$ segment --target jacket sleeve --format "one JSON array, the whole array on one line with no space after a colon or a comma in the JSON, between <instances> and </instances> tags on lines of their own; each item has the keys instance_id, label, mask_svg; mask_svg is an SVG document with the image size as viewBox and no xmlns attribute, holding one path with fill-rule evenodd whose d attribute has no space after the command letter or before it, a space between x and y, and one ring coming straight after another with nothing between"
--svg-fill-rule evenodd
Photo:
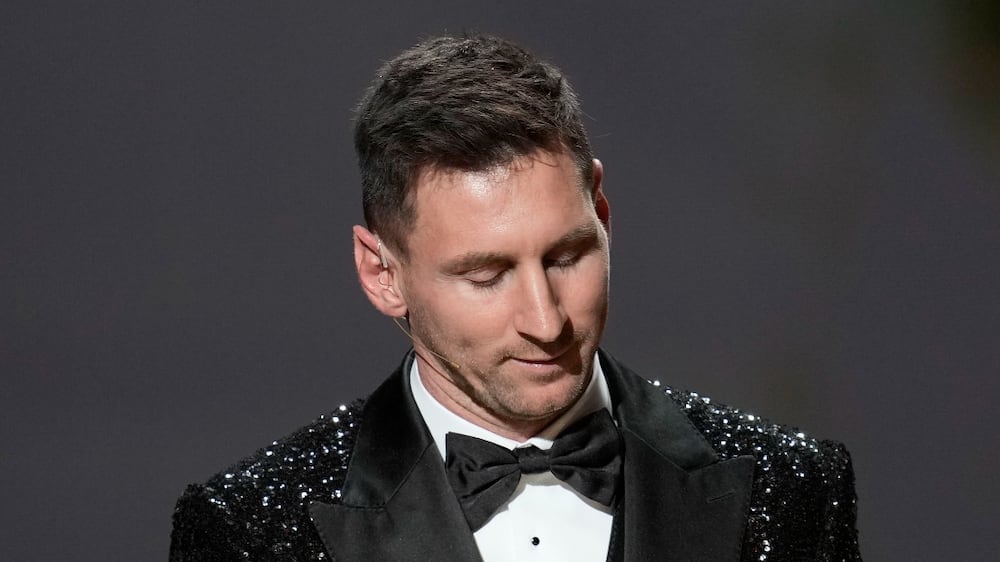
<instances>
[{"instance_id":1,"label":"jacket sleeve","mask_svg":"<svg viewBox=\"0 0 1000 562\"><path fill-rule=\"evenodd\" d=\"M824 441L823 444L830 454L831 469L829 473L829 488L824 509L823 528L817 547L816 560L827 562L850 562L861 561L856 525L857 515L857 500L852 462L849 453L841 443L833 441Z\"/></svg>"},{"instance_id":2,"label":"jacket sleeve","mask_svg":"<svg viewBox=\"0 0 1000 562\"><path fill-rule=\"evenodd\" d=\"M244 562L248 559L243 552L246 542L241 538L238 527L228 518L225 506L213 503L204 487L200 485L190 485L178 500L173 516L173 525L169 558L170 562Z\"/></svg>"}]
</instances>

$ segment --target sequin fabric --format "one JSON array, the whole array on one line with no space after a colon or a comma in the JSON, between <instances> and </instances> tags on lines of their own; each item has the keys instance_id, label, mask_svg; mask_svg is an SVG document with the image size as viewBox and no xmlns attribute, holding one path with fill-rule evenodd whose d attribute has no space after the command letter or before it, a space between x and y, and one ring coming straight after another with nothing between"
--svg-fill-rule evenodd
<instances>
[{"instance_id":1,"label":"sequin fabric","mask_svg":"<svg viewBox=\"0 0 1000 562\"><path fill-rule=\"evenodd\" d=\"M338 502L360 419L362 400L342 407L211 478L205 484L188 486L175 508L170 560L174 562L213 561L325 561L330 560L308 514L309 503L315 500L331 503ZM750 413L718 404L696 393L675 390L653 382L680 407L723 459L752 454L756 460L753 490L741 561L860 561L855 527L856 501L850 456L838 442L816 440L793 428L774 424Z\"/></svg>"},{"instance_id":2,"label":"sequin fabric","mask_svg":"<svg viewBox=\"0 0 1000 562\"><path fill-rule=\"evenodd\" d=\"M272 444L208 480L205 484L188 486L175 508L170 558L171 562L286 561L328 561L329 557L308 515L308 507L311 501L335 502L339 499L359 419L362 402L358 401L350 406L342 406L287 437Z\"/></svg>"},{"instance_id":3,"label":"sequin fabric","mask_svg":"<svg viewBox=\"0 0 1000 562\"><path fill-rule=\"evenodd\" d=\"M753 490L742 558L743 562L758 561L860 561L856 526L856 498L851 460L846 448L839 442L815 439L796 429L771 423L753 414L715 403L707 397L662 386L665 392L683 409L697 429L705 436L722 458L751 455L756 459Z\"/></svg>"}]
</instances>

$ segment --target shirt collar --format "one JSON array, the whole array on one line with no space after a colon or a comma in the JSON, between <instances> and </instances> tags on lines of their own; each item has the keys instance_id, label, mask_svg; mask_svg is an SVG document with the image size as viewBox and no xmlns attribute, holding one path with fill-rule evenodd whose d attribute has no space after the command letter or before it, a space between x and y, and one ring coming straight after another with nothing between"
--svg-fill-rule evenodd
<instances>
[{"instance_id":1,"label":"shirt collar","mask_svg":"<svg viewBox=\"0 0 1000 562\"><path fill-rule=\"evenodd\" d=\"M609 390L596 352L593 361L593 375L582 395L572 407L547 426L537 435L521 442L498 435L467 420L450 411L433 397L427 390L420 379L417 361L413 361L409 375L411 391L416 404L441 455L445 457L445 435L450 432L459 433L482 439L509 449L530 445L543 449L550 448L554 439L567 427L577 420L602 408L611 412L611 403Z\"/></svg>"}]
</instances>

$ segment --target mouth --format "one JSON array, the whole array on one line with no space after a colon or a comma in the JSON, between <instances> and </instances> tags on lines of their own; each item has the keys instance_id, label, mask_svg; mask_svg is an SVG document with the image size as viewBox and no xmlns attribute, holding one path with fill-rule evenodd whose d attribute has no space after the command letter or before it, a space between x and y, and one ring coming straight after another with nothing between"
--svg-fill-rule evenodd
<instances>
[{"instance_id":1,"label":"mouth","mask_svg":"<svg viewBox=\"0 0 1000 562\"><path fill-rule=\"evenodd\" d=\"M559 365L556 358L549 359L532 359L514 358L514 361L529 366L546 367Z\"/></svg>"},{"instance_id":2,"label":"mouth","mask_svg":"<svg viewBox=\"0 0 1000 562\"><path fill-rule=\"evenodd\" d=\"M571 352L572 346L552 355L548 355L527 357L513 357L512 360L521 364L542 368L547 367L560 366L567 355Z\"/></svg>"}]
</instances>

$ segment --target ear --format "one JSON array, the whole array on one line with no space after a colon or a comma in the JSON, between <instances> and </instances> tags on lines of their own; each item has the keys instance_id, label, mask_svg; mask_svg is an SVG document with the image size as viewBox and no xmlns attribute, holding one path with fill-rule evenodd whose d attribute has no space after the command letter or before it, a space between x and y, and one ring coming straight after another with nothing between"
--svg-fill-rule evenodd
<instances>
[{"instance_id":1,"label":"ear","mask_svg":"<svg viewBox=\"0 0 1000 562\"><path fill-rule=\"evenodd\" d=\"M603 192L602 186L603 178L603 165L596 157L593 161L593 173L594 183L592 187L592 197L594 202L595 210L599 219L610 236L611 225L610 222L610 204Z\"/></svg>"},{"instance_id":2,"label":"ear","mask_svg":"<svg viewBox=\"0 0 1000 562\"><path fill-rule=\"evenodd\" d=\"M354 225L353 230L354 255L359 281L366 296L378 311L390 317L404 317L407 312L405 301L395 286L395 279L397 271L396 260L388 260L388 251L380 242L376 235L360 225ZM387 267L383 267L383 258L387 263Z\"/></svg>"}]
</instances>

